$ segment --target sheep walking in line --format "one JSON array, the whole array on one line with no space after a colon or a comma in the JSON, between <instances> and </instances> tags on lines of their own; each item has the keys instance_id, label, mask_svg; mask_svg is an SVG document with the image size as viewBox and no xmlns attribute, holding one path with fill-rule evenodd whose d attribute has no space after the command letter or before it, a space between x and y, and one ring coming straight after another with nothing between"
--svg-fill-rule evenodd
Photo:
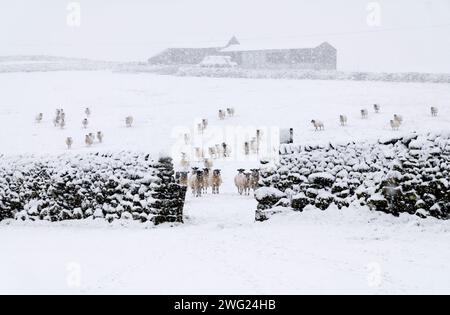
<instances>
[{"instance_id":1,"label":"sheep walking in line","mask_svg":"<svg viewBox=\"0 0 450 315\"><path fill-rule=\"evenodd\" d=\"M348 120L347 116L343 115L340 115L340 122L341 126L346 126L348 121Z\"/></svg>"},{"instance_id":2,"label":"sheep walking in line","mask_svg":"<svg viewBox=\"0 0 450 315\"><path fill-rule=\"evenodd\" d=\"M223 157L224 155L223 149L222 145L218 144L215 145L216 158L218 159Z\"/></svg>"},{"instance_id":3,"label":"sheep walking in line","mask_svg":"<svg viewBox=\"0 0 450 315\"><path fill-rule=\"evenodd\" d=\"M219 119L220 120L225 120L226 116L225 111L221 109L221 111L220 109L218 113Z\"/></svg>"},{"instance_id":4,"label":"sheep walking in line","mask_svg":"<svg viewBox=\"0 0 450 315\"><path fill-rule=\"evenodd\" d=\"M73 140L72 137L67 137L65 142L68 149L70 150L73 144Z\"/></svg>"},{"instance_id":5,"label":"sheep walking in line","mask_svg":"<svg viewBox=\"0 0 450 315\"><path fill-rule=\"evenodd\" d=\"M88 118L89 116L90 118L91 112L90 108L86 108L85 110L85 114Z\"/></svg>"},{"instance_id":6,"label":"sheep walking in line","mask_svg":"<svg viewBox=\"0 0 450 315\"><path fill-rule=\"evenodd\" d=\"M390 125L393 131L394 130L399 130L399 129L401 125L401 123L396 120L390 120Z\"/></svg>"},{"instance_id":7,"label":"sheep walking in line","mask_svg":"<svg viewBox=\"0 0 450 315\"><path fill-rule=\"evenodd\" d=\"M381 108L379 104L375 104L373 105L375 113L378 113L376 114L380 113Z\"/></svg>"},{"instance_id":8,"label":"sheep walking in line","mask_svg":"<svg viewBox=\"0 0 450 315\"><path fill-rule=\"evenodd\" d=\"M437 117L438 115L438 108L436 107L431 107L431 113L432 117Z\"/></svg>"},{"instance_id":9,"label":"sheep walking in line","mask_svg":"<svg viewBox=\"0 0 450 315\"><path fill-rule=\"evenodd\" d=\"M94 142L91 136L90 135L86 135L85 138L85 143L87 147L91 147L92 146Z\"/></svg>"},{"instance_id":10,"label":"sheep walking in line","mask_svg":"<svg viewBox=\"0 0 450 315\"><path fill-rule=\"evenodd\" d=\"M361 115L362 119L367 119L369 114L368 115L368 110L366 109L362 109L361 111Z\"/></svg>"},{"instance_id":11,"label":"sheep walking in line","mask_svg":"<svg viewBox=\"0 0 450 315\"><path fill-rule=\"evenodd\" d=\"M394 121L398 122L400 126L403 122L403 117L399 115L395 114L394 117Z\"/></svg>"},{"instance_id":12,"label":"sheep walking in line","mask_svg":"<svg viewBox=\"0 0 450 315\"><path fill-rule=\"evenodd\" d=\"M129 128L131 128L133 124L134 120L135 119L131 116L129 116L125 118L126 127Z\"/></svg>"},{"instance_id":13,"label":"sheep walking in line","mask_svg":"<svg viewBox=\"0 0 450 315\"><path fill-rule=\"evenodd\" d=\"M89 124L89 122L87 118L86 118L82 120L82 125L84 129L88 129L87 128Z\"/></svg>"},{"instance_id":14,"label":"sheep walking in line","mask_svg":"<svg viewBox=\"0 0 450 315\"><path fill-rule=\"evenodd\" d=\"M319 131L324 130L324 124L320 121L316 120L312 120L311 122L315 128L316 131Z\"/></svg>"},{"instance_id":15,"label":"sheep walking in line","mask_svg":"<svg viewBox=\"0 0 450 315\"><path fill-rule=\"evenodd\" d=\"M101 131L98 131L97 134L97 138L99 142L99 143L103 143L104 135Z\"/></svg>"},{"instance_id":16,"label":"sheep walking in line","mask_svg":"<svg viewBox=\"0 0 450 315\"><path fill-rule=\"evenodd\" d=\"M238 169L238 174L235 176L234 181L236 188L237 186L238 192L241 196L242 195L246 192L245 191L247 184L247 178L245 174L244 175L245 170L243 169Z\"/></svg>"},{"instance_id":17,"label":"sheep walking in line","mask_svg":"<svg viewBox=\"0 0 450 315\"><path fill-rule=\"evenodd\" d=\"M204 130L204 127L202 123L198 123L200 124L197 124L197 130L199 134L203 134Z\"/></svg>"},{"instance_id":18,"label":"sheep walking in line","mask_svg":"<svg viewBox=\"0 0 450 315\"><path fill-rule=\"evenodd\" d=\"M222 184L221 170L217 169L214 169L212 175L211 180L212 194L219 194L220 192L220 187Z\"/></svg>"},{"instance_id":19,"label":"sheep walking in line","mask_svg":"<svg viewBox=\"0 0 450 315\"><path fill-rule=\"evenodd\" d=\"M39 124L42 122L43 118L43 113L38 113L40 114L37 114L35 118L35 122Z\"/></svg>"}]
</instances>

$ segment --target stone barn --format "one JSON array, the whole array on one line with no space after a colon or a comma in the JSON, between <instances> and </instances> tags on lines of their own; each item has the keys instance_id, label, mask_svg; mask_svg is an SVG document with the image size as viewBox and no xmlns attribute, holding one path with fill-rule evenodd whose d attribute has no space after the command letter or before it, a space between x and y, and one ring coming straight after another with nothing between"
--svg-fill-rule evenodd
<instances>
[{"instance_id":1,"label":"stone barn","mask_svg":"<svg viewBox=\"0 0 450 315\"><path fill-rule=\"evenodd\" d=\"M149 59L149 64L170 65L199 65L207 56L230 56L237 65L244 68L290 68L310 70L337 70L337 49L327 42L321 42L305 44L296 44L291 41L283 44L269 43L258 43L252 42L246 43L242 43L234 36L226 46L221 47L199 48L170 48L155 56Z\"/></svg>"},{"instance_id":2,"label":"stone barn","mask_svg":"<svg viewBox=\"0 0 450 315\"><path fill-rule=\"evenodd\" d=\"M275 45L277 44L267 45L243 44L231 45L221 50L221 53L231 56L238 65L245 68L294 68L310 70L337 70L337 50L327 42L323 42L303 47L286 45L283 47Z\"/></svg>"}]
</instances>

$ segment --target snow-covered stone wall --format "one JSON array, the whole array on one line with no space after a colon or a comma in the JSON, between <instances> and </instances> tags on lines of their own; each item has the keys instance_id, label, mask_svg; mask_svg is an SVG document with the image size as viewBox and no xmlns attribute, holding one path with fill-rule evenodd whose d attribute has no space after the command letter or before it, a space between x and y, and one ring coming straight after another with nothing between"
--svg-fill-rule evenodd
<instances>
[{"instance_id":1,"label":"snow-covered stone wall","mask_svg":"<svg viewBox=\"0 0 450 315\"><path fill-rule=\"evenodd\" d=\"M5 219L58 221L80 219L101 219L111 222L119 219L138 220L143 222L151 221L157 224L165 222L182 222L186 188L175 183L172 160L168 158L152 159L149 155L127 152L103 153L76 155L65 155L54 157L14 156L0 156L0 221Z\"/></svg>"},{"instance_id":2,"label":"snow-covered stone wall","mask_svg":"<svg viewBox=\"0 0 450 315\"><path fill-rule=\"evenodd\" d=\"M262 166L261 171L260 189L254 194L258 202L256 219L260 221L266 220L272 214L285 209L291 209L295 211L303 211L305 207L312 206L325 210L333 204L340 209L353 205L360 206L367 206L374 210L393 214L406 213L414 214L424 218L428 216L444 219L450 219L450 134L411 135L397 139L381 140L377 143L355 143L312 147L312 146L285 145L281 146L281 159L278 165L268 164Z\"/></svg>"}]
</instances>

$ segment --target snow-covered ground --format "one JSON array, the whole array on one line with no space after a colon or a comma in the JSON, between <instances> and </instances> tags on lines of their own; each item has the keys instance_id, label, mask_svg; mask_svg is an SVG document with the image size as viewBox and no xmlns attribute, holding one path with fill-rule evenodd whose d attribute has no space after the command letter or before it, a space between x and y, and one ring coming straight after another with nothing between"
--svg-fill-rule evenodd
<instances>
[{"instance_id":1,"label":"snow-covered ground","mask_svg":"<svg viewBox=\"0 0 450 315\"><path fill-rule=\"evenodd\" d=\"M224 184L221 195L194 198L188 193L185 224L173 227L166 225L155 228L134 225L126 227L103 224L2 222L0 229L0 293L127 293L208 294L345 293L450 293L450 272L449 223L431 219L423 220L410 216L394 217L361 209L317 211L281 214L264 223L254 223L256 203L252 197L237 195L232 180L237 168L254 168L256 161L217 161L215 166L223 170ZM361 140L383 138L415 131L422 132L448 130L450 119L450 87L443 84L430 84L188 78L142 74L116 74L108 72L23 73L0 74L0 137L1 153L11 154L34 153L54 154L66 151L64 139L69 135L76 141L72 150L76 153L100 150L136 150L154 153L170 150L175 139L171 137L174 129L182 126L191 127L196 119L209 118L210 125L294 127L296 142L315 143ZM84 144L84 134L103 130L105 142L88 149ZM63 130L53 127L52 120L55 109L61 107L67 112L67 126ZM237 116L220 122L216 117L217 109L230 106L236 108ZM389 120L394 113L403 115L405 122L399 132L390 131ZM81 125L85 106L92 109L89 129L84 131ZM315 132L310 122L313 118L323 120L325 132ZM350 126L343 128L339 126L338 114L347 114ZM134 128L125 128L124 118L129 115L135 116ZM439 117L433 119L429 112L430 105L440 107ZM382 114L374 115L371 107L374 102L382 105ZM44 123L36 124L33 119L38 112L44 112ZM369 120L360 119L361 108L369 108Z\"/></svg>"}]
</instances>

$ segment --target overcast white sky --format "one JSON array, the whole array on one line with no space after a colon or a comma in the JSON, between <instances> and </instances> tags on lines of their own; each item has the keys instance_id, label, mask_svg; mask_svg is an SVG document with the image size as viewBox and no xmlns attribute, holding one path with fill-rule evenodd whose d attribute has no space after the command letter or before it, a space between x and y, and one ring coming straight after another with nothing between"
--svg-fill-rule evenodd
<instances>
[{"instance_id":1,"label":"overcast white sky","mask_svg":"<svg viewBox=\"0 0 450 315\"><path fill-rule=\"evenodd\" d=\"M326 40L335 46L339 53L339 70L450 72L450 0L302 0L79 0L81 11L81 27L69 27L66 21L68 0L0 0L0 55L47 54L113 60L144 60L168 46L211 46L224 44L233 34L243 41L264 40L268 42L282 38L298 43L314 40ZM368 11L366 6L371 2L378 2L381 7L381 26L369 26L367 22Z\"/></svg>"}]
</instances>

